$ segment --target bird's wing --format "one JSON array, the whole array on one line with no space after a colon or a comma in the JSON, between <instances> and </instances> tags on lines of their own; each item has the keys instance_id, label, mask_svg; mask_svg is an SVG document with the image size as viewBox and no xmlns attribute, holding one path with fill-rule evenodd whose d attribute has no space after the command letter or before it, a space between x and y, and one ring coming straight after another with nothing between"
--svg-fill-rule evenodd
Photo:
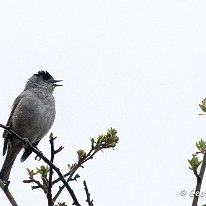
<instances>
[{"instance_id":1,"label":"bird's wing","mask_svg":"<svg viewBox=\"0 0 206 206\"><path fill-rule=\"evenodd\" d=\"M19 95L14 102L12 107L12 111L11 112L8 120L6 126L9 126L12 130L12 117L14 112L22 97L22 95ZM10 135L10 133L8 133L5 129L3 133L4 143L3 150L3 154L4 156L7 150L7 146Z\"/></svg>"}]
</instances>

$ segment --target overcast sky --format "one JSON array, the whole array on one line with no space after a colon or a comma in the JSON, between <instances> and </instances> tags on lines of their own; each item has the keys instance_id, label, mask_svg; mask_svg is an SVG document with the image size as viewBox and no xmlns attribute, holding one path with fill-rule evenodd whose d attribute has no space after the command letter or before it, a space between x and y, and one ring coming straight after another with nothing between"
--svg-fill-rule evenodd
<instances>
[{"instance_id":1,"label":"overcast sky","mask_svg":"<svg viewBox=\"0 0 206 206\"><path fill-rule=\"evenodd\" d=\"M59 1L20 0L0 2L0 67L1 75L0 122L5 124L9 116L14 99L21 93L27 80L35 73L40 70L47 70L57 79L63 79L64 86L55 90L57 116L51 131L57 136L56 145L66 147L56 158L56 164L63 172L67 171L66 164L76 162L76 151L81 148L88 151L90 147L90 138L106 132L108 128L113 127L117 129L121 141L115 150L109 150L99 154L79 171L81 178L76 182L71 184L80 201L84 203L85 197L82 181L86 180L95 205L100 206L132 206L139 205L143 206L154 205L162 206L169 205L189 206L192 201L188 194L184 197L178 195L181 190L189 192L195 188L196 180L189 168L187 160L195 150L195 142L201 138L206 138L206 117L197 115L201 112L198 105L206 96L206 2L202 0L155 0L102 0L63 0ZM26 167L34 168L44 163L33 160L36 155L32 155L29 159L22 164L17 158L10 177L11 182L10 189L20 206L31 205L47 206L46 199L41 191L32 191L29 185L23 184L22 180L27 178ZM39 149L49 158L48 134L39 145ZM10 205L1 190L0 195L0 205ZM65 193L59 200L71 205L71 198ZM200 198L200 203L206 203L206 196ZM203 192L206 192L206 180L203 184ZM4 157L0 156L0 164L4 162ZM3 145L3 138L0 144L1 149Z\"/></svg>"}]
</instances>

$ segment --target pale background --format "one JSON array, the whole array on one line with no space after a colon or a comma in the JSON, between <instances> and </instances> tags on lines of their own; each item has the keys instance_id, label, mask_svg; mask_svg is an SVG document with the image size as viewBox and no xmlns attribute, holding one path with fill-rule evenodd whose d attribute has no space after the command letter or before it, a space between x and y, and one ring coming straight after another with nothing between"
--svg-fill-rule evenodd
<instances>
[{"instance_id":1,"label":"pale background","mask_svg":"<svg viewBox=\"0 0 206 206\"><path fill-rule=\"evenodd\" d=\"M109 150L99 154L80 171L81 179L71 185L82 204L86 205L82 182L85 178L96 206L140 206L156 205L161 206L172 205L186 206L191 205L192 200L188 195L181 197L178 192L184 189L188 192L194 189L196 181L194 176L188 168L188 160L195 151L195 141L206 136L206 118L197 114L201 112L198 105L206 95L206 2L202 0L197 1L193 0L117 0L67 0L55 1L26 0L12 1L0 1L0 70L1 74L0 123L6 123L12 103L16 97L24 88L27 79L39 70L47 70L57 79L63 79L64 86L56 89L54 95L56 99L57 114L56 119L51 131L59 137L56 142L57 146L63 145L65 149L56 157L56 163L62 170L66 172L66 164L76 162L76 150L80 148L87 150L90 148L90 138L106 132L108 128L115 127L118 131L120 142L115 151ZM29 185L21 183L27 176L25 168L34 168L43 163L35 161L33 155L25 162L21 164L18 157L11 174L11 183L10 188L20 206L31 205L45 206L47 203L43 193L39 191L32 191ZM45 155L49 156L48 136L38 145ZM1 190L0 195L0 206L6 206L10 204ZM71 205L71 198L65 193L58 201L64 201ZM200 203L206 203L206 196L200 198ZM206 183L203 183L203 191L206 191ZM0 156L0 165L5 158ZM3 138L0 142L1 149L3 144Z\"/></svg>"}]
</instances>

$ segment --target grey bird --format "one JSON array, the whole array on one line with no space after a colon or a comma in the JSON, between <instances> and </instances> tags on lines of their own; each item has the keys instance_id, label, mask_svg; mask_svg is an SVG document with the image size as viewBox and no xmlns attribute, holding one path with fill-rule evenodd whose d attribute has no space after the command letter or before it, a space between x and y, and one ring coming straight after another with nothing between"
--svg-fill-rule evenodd
<instances>
[{"instance_id":1,"label":"grey bird","mask_svg":"<svg viewBox=\"0 0 206 206\"><path fill-rule=\"evenodd\" d=\"M56 87L61 85L55 84L63 80L56 80L46 71L40 71L35 74L27 81L26 86L24 90L16 99L13 104L11 113L9 118L7 124L10 128L23 138L28 139L29 143L36 147L42 138L47 134L51 127L54 121L55 117L55 100L53 96L53 92ZM20 151L24 148L24 144L18 140L12 135L5 130L3 134L4 142L3 151L3 155L7 154L0 173L0 178L4 183L8 182L11 169L16 158ZM31 149L25 148L23 154L21 158L21 162L25 161L31 153Z\"/></svg>"}]
</instances>

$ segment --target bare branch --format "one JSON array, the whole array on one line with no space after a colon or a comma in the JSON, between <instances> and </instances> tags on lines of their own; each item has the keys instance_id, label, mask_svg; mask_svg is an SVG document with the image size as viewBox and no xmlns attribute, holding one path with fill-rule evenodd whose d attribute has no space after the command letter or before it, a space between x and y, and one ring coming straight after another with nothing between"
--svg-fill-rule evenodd
<instances>
[{"instance_id":1,"label":"bare branch","mask_svg":"<svg viewBox=\"0 0 206 206\"><path fill-rule=\"evenodd\" d=\"M44 192L46 194L47 193L47 189L38 181L32 178L31 181L32 179L32 183L33 181L36 185L37 183L37 186L32 186L32 190L33 189L41 188ZM23 181L24 183L26 182L24 181Z\"/></svg>"},{"instance_id":2,"label":"bare branch","mask_svg":"<svg viewBox=\"0 0 206 206\"><path fill-rule=\"evenodd\" d=\"M48 205L49 206L53 206L53 202L54 204L52 197L52 180L53 170L51 166L50 165L49 174L48 189L47 193ZM51 153L51 158L50 160L53 164L54 158L54 152L55 154L54 145L54 141L55 137L54 139L52 132L50 136Z\"/></svg>"},{"instance_id":3,"label":"bare branch","mask_svg":"<svg viewBox=\"0 0 206 206\"><path fill-rule=\"evenodd\" d=\"M93 204L93 200L90 199L90 193L89 193L87 185L85 179L83 182L85 191L86 193L86 197L87 197L86 201L88 204L88 206L95 206Z\"/></svg>"},{"instance_id":4,"label":"bare branch","mask_svg":"<svg viewBox=\"0 0 206 206\"><path fill-rule=\"evenodd\" d=\"M83 164L94 157L95 154L100 151L103 151L103 149L114 148L118 142L119 140L118 136L116 135L117 133L118 132L114 129L112 128L108 130L106 135L99 135L99 136L96 142L94 138L91 139L91 147L90 151L86 154L87 153L82 150L79 150L77 151L78 155L78 163L73 166L68 173L67 173L63 176L66 177L68 176L67 182L71 181L74 178L72 178L76 171L81 167L83 167ZM61 193L65 187L65 185L61 185L63 186L60 186L58 191L54 197L53 200L55 201ZM53 185L54 184L61 180L58 177L57 179L53 181Z\"/></svg>"},{"instance_id":5,"label":"bare branch","mask_svg":"<svg viewBox=\"0 0 206 206\"><path fill-rule=\"evenodd\" d=\"M199 175L197 174L194 175L197 177L197 182L196 186L195 193L192 204L192 206L197 206L198 201L200 192L203 178L206 166L206 151L204 154L203 161L201 166Z\"/></svg>"},{"instance_id":6,"label":"bare branch","mask_svg":"<svg viewBox=\"0 0 206 206\"><path fill-rule=\"evenodd\" d=\"M6 186L0 179L0 186L3 191L7 197L10 202L12 206L18 206L18 205L15 200L11 193L10 192L8 188L8 187L7 183Z\"/></svg>"},{"instance_id":7,"label":"bare branch","mask_svg":"<svg viewBox=\"0 0 206 206\"><path fill-rule=\"evenodd\" d=\"M95 147L92 147L89 152L89 153L86 154L85 159L82 160L77 163L79 164L75 164L68 173L67 173L63 176L66 177L68 176L67 181L68 182L72 181L73 180L73 176L77 170L81 167L83 167L82 165L90 159L93 159L94 155L99 151L101 150ZM58 191L54 197L53 198L54 203L58 197L61 193L65 187L64 183L62 186L60 186ZM60 180L58 177L57 179L53 181L53 185L54 184L60 181Z\"/></svg>"},{"instance_id":8,"label":"bare branch","mask_svg":"<svg viewBox=\"0 0 206 206\"><path fill-rule=\"evenodd\" d=\"M26 139L21 138L18 134L8 127L4 125L0 124L0 127L5 129L6 130L10 133L14 135L17 139L21 141L26 145L27 145L28 148L37 155L47 164L57 173L60 179L63 183L67 189L71 196L74 202L73 201L73 205L80 206L81 206L77 199L75 194L74 193L74 192L69 185L67 181L66 181L59 168L58 168L49 160L40 152L26 141Z\"/></svg>"}]
</instances>

